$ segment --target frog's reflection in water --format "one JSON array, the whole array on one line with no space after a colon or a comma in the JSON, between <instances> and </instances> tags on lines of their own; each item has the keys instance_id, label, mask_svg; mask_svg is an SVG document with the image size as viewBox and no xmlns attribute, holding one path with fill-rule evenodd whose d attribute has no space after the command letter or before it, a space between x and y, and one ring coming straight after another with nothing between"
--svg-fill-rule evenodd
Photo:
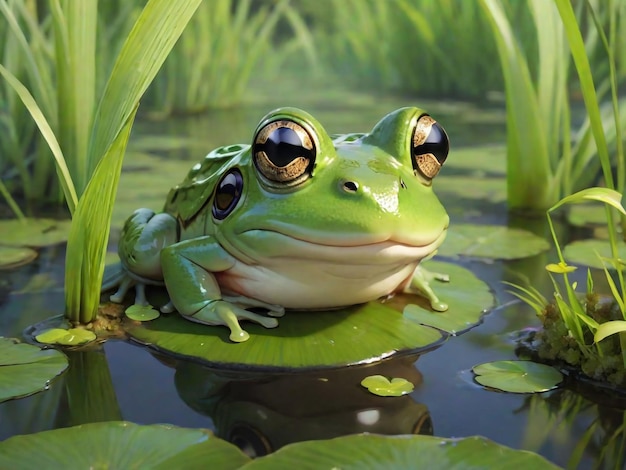
<instances>
[{"instance_id":1,"label":"frog's reflection in water","mask_svg":"<svg viewBox=\"0 0 626 470\"><path fill-rule=\"evenodd\" d=\"M422 383L422 375L414 366L417 355L385 361L377 364L324 371L275 375L228 374L209 369L199 365L182 361L175 364L176 370L175 379L177 391L186 404L196 411L212 418L217 435L237 445L251 456L260 456L272 452L289 443L306 440L323 439L364 432L392 435L403 434L433 434L433 427L427 407L423 404L415 402L410 394L396 397L382 397L373 394L359 384L364 378L373 375L382 375L389 378L399 377L407 380L417 387Z\"/></svg>"}]
</instances>

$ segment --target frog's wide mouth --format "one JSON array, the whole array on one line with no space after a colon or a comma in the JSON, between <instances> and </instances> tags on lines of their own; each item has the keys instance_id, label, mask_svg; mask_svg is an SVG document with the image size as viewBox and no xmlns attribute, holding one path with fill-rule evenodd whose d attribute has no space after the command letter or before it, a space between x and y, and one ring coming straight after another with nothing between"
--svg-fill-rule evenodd
<instances>
[{"instance_id":1,"label":"frog's wide mouth","mask_svg":"<svg viewBox=\"0 0 626 470\"><path fill-rule=\"evenodd\" d=\"M255 261L268 258L282 258L320 260L328 262L359 264L374 264L409 263L418 261L432 254L444 242L447 226L429 240L420 240L419 243L399 241L392 236L388 237L380 236L362 237L355 239L345 239L313 240L285 234L274 229L255 229L247 230L237 235L234 240L222 245L228 245Z\"/></svg>"}]
</instances>

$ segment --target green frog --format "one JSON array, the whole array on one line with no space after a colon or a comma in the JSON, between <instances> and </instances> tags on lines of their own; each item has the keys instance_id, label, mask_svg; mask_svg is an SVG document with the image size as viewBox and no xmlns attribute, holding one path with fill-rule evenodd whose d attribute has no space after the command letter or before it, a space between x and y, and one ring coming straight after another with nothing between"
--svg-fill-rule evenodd
<instances>
[{"instance_id":1,"label":"green frog","mask_svg":"<svg viewBox=\"0 0 626 470\"><path fill-rule=\"evenodd\" d=\"M450 218L432 190L432 182L446 159L450 145L443 127L421 109L407 106L382 118L369 133L329 135L315 118L298 108L280 108L265 115L255 131L251 145L232 145L216 149L191 168L186 178L169 192L162 213L140 208L124 224L118 248L122 270L103 284L103 289L118 288L110 300L121 303L128 289L135 287L136 303L146 305L144 290L146 284L165 285L171 301L160 308L164 313L176 310L186 319L208 325L226 325L232 342L245 342L250 336L238 323L245 319L269 328L276 327L285 309L324 310L363 303L400 292L418 293L426 297L435 311L447 310L428 283L434 279L445 281L447 276L426 272L417 265L434 254L444 239ZM247 310L261 307L265 314Z\"/></svg>"}]
</instances>

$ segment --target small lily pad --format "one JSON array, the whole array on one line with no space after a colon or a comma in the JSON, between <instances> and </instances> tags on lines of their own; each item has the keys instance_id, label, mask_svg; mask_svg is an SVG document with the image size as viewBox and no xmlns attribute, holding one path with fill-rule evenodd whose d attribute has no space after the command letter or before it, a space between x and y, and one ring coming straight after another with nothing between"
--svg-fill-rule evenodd
<instances>
[{"instance_id":1,"label":"small lily pad","mask_svg":"<svg viewBox=\"0 0 626 470\"><path fill-rule=\"evenodd\" d=\"M495 225L453 224L448 231L446 239L438 252L439 255L452 257L461 256L494 259L518 259L532 256L549 249L550 245L546 240L526 230Z\"/></svg>"},{"instance_id":2,"label":"small lily pad","mask_svg":"<svg viewBox=\"0 0 626 470\"><path fill-rule=\"evenodd\" d=\"M472 370L476 375L475 380L483 386L496 389L507 392L518 393L533 393L544 392L556 388L558 384L562 382L563 378L562 374L552 367L542 364L535 363L530 361L495 361L474 366Z\"/></svg>"},{"instance_id":3,"label":"small lily pad","mask_svg":"<svg viewBox=\"0 0 626 470\"><path fill-rule=\"evenodd\" d=\"M419 435L386 436L371 434L357 434L332 439L307 441L285 446L274 453L254 460L244 466L244 470L253 470L287 468L296 468L300 470L327 469L339 468L344 469L381 468L404 469L423 468L431 470L448 470L452 468L456 470L490 469L505 470L529 469L540 470L559 468L534 452L515 450L501 445L482 437L475 436L459 439L450 439L432 436Z\"/></svg>"},{"instance_id":4,"label":"small lily pad","mask_svg":"<svg viewBox=\"0 0 626 470\"><path fill-rule=\"evenodd\" d=\"M486 173L493 173L504 176L506 174L507 154L507 149L505 145L494 145L471 146L460 148L455 148L453 152L453 157L446 161L446 168L463 169L468 171Z\"/></svg>"},{"instance_id":5,"label":"small lily pad","mask_svg":"<svg viewBox=\"0 0 626 470\"><path fill-rule=\"evenodd\" d=\"M365 378L361 381L361 385L366 388L367 388L370 393L380 396L393 396L395 397L404 395L412 392L414 388L413 384L404 378L392 378L390 382L388 378L381 375L373 375Z\"/></svg>"},{"instance_id":6,"label":"small lily pad","mask_svg":"<svg viewBox=\"0 0 626 470\"><path fill-rule=\"evenodd\" d=\"M37 258L37 252L27 247L0 246L0 269L12 269L29 263Z\"/></svg>"},{"instance_id":7,"label":"small lily pad","mask_svg":"<svg viewBox=\"0 0 626 470\"><path fill-rule=\"evenodd\" d=\"M209 462L211 468L228 469L238 469L250 460L237 447L216 437L209 430L180 428L173 426L157 425L143 426L126 422L105 422L88 424L25 435L14 436L0 443L0 468L59 469L77 468L118 469L143 468L158 469L189 468L206 468Z\"/></svg>"},{"instance_id":8,"label":"small lily pad","mask_svg":"<svg viewBox=\"0 0 626 470\"><path fill-rule=\"evenodd\" d=\"M75 346L85 344L96 339L95 333L89 330L82 328L72 328L68 329L54 328L45 331L35 337L36 341L45 344L57 344L67 346Z\"/></svg>"},{"instance_id":9,"label":"small lily pad","mask_svg":"<svg viewBox=\"0 0 626 470\"><path fill-rule=\"evenodd\" d=\"M135 304L128 307L125 311L127 317L133 320L142 322L149 321L156 319L160 316L160 312L152 307L151 305L143 305Z\"/></svg>"},{"instance_id":10,"label":"small lily pad","mask_svg":"<svg viewBox=\"0 0 626 470\"><path fill-rule=\"evenodd\" d=\"M565 258L569 261L573 263L589 266L594 268L603 269L603 264L598 255L603 257L610 258L611 254L610 244L608 240L602 240L588 239L586 240L576 241L567 245L563 252ZM618 255L621 260L626 260L626 244L621 241L618 244ZM607 263L606 266L609 269L614 269L611 263Z\"/></svg>"},{"instance_id":11,"label":"small lily pad","mask_svg":"<svg viewBox=\"0 0 626 470\"><path fill-rule=\"evenodd\" d=\"M33 394L47 388L50 380L62 373L68 367L68 362L66 356L60 352L52 349L44 350L32 345L21 343L13 339L0 337L0 402Z\"/></svg>"},{"instance_id":12,"label":"small lily pad","mask_svg":"<svg viewBox=\"0 0 626 470\"><path fill-rule=\"evenodd\" d=\"M0 231L3 235L2 242L3 245L16 246L39 247L48 246L66 242L68 237L71 221L67 220L39 219L29 219L21 220L12 219L8 220L0 220Z\"/></svg>"}]
</instances>

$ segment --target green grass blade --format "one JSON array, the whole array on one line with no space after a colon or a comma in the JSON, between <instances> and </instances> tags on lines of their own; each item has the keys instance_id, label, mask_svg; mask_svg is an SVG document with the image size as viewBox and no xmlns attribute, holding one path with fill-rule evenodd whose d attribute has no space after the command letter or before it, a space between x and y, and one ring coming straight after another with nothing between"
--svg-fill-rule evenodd
<instances>
[{"instance_id":1,"label":"green grass blade","mask_svg":"<svg viewBox=\"0 0 626 470\"><path fill-rule=\"evenodd\" d=\"M94 168L103 154L119 133L121 123L125 123L133 111L137 103L156 74L189 20L202 0L188 0L184 2L173 2L169 0L150 0L144 8L123 46L116 61L95 116L92 133L93 137L90 143L88 154L89 167Z\"/></svg>"},{"instance_id":2,"label":"green grass blade","mask_svg":"<svg viewBox=\"0 0 626 470\"><path fill-rule=\"evenodd\" d=\"M66 256L65 293L66 314L71 321L87 323L93 320L97 315L100 296L100 290L104 269L106 249L110 231L110 222L124 155L137 108L136 106L98 165L80 200L71 225Z\"/></svg>"},{"instance_id":3,"label":"green grass blade","mask_svg":"<svg viewBox=\"0 0 626 470\"><path fill-rule=\"evenodd\" d=\"M58 118L57 136L72 173L78 196L82 193L88 180L87 165L87 152L94 110L96 77L95 72L97 12L97 0L60 0L51 0L51 7L55 34L56 54Z\"/></svg>"},{"instance_id":4,"label":"green grass blade","mask_svg":"<svg viewBox=\"0 0 626 470\"><path fill-rule=\"evenodd\" d=\"M598 98L594 84L590 65L581 31L578 25L576 17L570 0L554 0L560 14L568 40L572 56L579 78L584 102L590 121L593 134L601 164L606 185L611 189L615 188L614 182L611 170L611 166L607 143L602 124L602 119L598 102Z\"/></svg>"},{"instance_id":5,"label":"green grass blade","mask_svg":"<svg viewBox=\"0 0 626 470\"><path fill-rule=\"evenodd\" d=\"M30 93L18 79L2 65L0 65L0 73L8 82L18 95L36 123L54 156L58 174L67 202L70 213L73 214L77 205L78 200L73 182L63 154L55 135L38 105Z\"/></svg>"}]
</instances>

